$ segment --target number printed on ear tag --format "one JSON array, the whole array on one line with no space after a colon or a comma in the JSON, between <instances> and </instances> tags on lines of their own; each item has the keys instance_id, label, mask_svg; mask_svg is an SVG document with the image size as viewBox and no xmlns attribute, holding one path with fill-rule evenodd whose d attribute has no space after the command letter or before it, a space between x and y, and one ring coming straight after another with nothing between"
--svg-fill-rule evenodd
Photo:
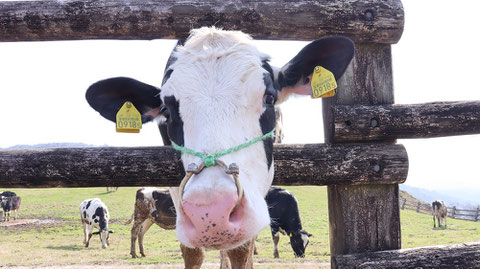
<instances>
[{"instance_id":1,"label":"number printed on ear tag","mask_svg":"<svg viewBox=\"0 0 480 269\"><path fill-rule=\"evenodd\" d=\"M135 133L139 133L142 126L142 122L140 113L138 111L131 102L127 101L123 105L117 113L116 118L116 132Z\"/></svg>"},{"instance_id":2,"label":"number printed on ear tag","mask_svg":"<svg viewBox=\"0 0 480 269\"><path fill-rule=\"evenodd\" d=\"M334 75L328 70L320 66L316 66L313 73L311 81L312 94L312 98L330 97L335 95L335 90L337 86Z\"/></svg>"}]
</instances>

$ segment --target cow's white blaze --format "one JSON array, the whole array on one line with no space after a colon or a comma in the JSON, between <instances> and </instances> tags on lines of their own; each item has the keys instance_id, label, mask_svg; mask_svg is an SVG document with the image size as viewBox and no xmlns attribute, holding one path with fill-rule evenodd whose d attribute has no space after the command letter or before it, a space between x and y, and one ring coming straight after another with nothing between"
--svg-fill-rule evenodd
<instances>
[{"instance_id":1,"label":"cow's white blaze","mask_svg":"<svg viewBox=\"0 0 480 269\"><path fill-rule=\"evenodd\" d=\"M267 71L262 68L262 61L266 56L258 51L252 43L250 37L240 32L222 31L211 28L203 28L195 31L193 35L176 54L177 60L171 67L174 71L170 78L162 88L161 97L172 96L179 102L179 113L183 121L184 147L208 154L218 152L244 143L263 134L259 124L260 117L264 111L262 99L265 91L264 76ZM273 179L273 169L268 170L264 144L260 142L241 150L219 158L227 164L236 163L240 169L239 177L244 190L244 198L238 210L242 220L233 220L237 222L233 229L238 229L233 243L228 241L226 237L218 239L217 246L221 248L237 246L257 234L269 224L268 210L264 198ZM188 182L183 196L184 202L192 204L197 207L211 207L211 211L217 209L213 205L228 197L236 198L236 188L231 176L225 174L221 168L217 166L206 168ZM190 247L211 247L206 243L199 243L200 232L210 232L208 227L201 231L192 231L193 227L182 210L177 210L177 234L181 242ZM192 163L201 164L200 158L185 154L181 157L185 167ZM236 216L222 216L226 218Z\"/></svg>"}]
</instances>

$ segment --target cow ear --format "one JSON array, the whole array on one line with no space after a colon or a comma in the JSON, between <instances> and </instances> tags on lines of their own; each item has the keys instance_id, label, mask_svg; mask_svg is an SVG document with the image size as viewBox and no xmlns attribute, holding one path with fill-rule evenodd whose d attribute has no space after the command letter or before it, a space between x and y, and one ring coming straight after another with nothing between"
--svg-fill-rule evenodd
<instances>
[{"instance_id":1,"label":"cow ear","mask_svg":"<svg viewBox=\"0 0 480 269\"><path fill-rule=\"evenodd\" d=\"M133 79L124 77L117 77L99 81L93 84L87 89L86 96L87 101L92 108L98 112L105 118L116 123L116 114L126 101L132 102L142 116L142 123L148 122L159 116L162 104L159 96L160 92L160 89Z\"/></svg>"},{"instance_id":2,"label":"cow ear","mask_svg":"<svg viewBox=\"0 0 480 269\"><path fill-rule=\"evenodd\" d=\"M310 84L313 72L316 66L321 66L333 73L336 80L340 79L353 57L355 48L352 40L347 37L338 36L317 39L306 46L291 60L280 70L275 79L276 82L280 89L279 98L279 103L283 101L293 93L303 95L312 95L312 90Z\"/></svg>"},{"instance_id":3,"label":"cow ear","mask_svg":"<svg viewBox=\"0 0 480 269\"><path fill-rule=\"evenodd\" d=\"M109 230L109 233L114 233L114 230Z\"/></svg>"},{"instance_id":4,"label":"cow ear","mask_svg":"<svg viewBox=\"0 0 480 269\"><path fill-rule=\"evenodd\" d=\"M95 235L100 234L100 232L94 232L91 234Z\"/></svg>"}]
</instances>

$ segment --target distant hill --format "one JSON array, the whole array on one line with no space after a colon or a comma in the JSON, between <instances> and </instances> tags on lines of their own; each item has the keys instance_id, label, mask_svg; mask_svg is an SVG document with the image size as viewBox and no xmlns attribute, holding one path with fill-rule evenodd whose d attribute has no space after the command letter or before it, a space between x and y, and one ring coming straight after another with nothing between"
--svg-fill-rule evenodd
<instances>
[{"instance_id":1,"label":"distant hill","mask_svg":"<svg viewBox=\"0 0 480 269\"><path fill-rule=\"evenodd\" d=\"M455 206L466 209L471 208L476 208L480 203L480 195L476 192L471 191L467 190L436 190L434 191L416 187L401 184L400 189L408 193L412 196L422 201L430 204L435 200L442 200L450 207Z\"/></svg>"},{"instance_id":2,"label":"distant hill","mask_svg":"<svg viewBox=\"0 0 480 269\"><path fill-rule=\"evenodd\" d=\"M45 144L25 145L16 145L11 147L5 148L0 148L0 149L5 150L19 150L38 149L59 148L74 148L95 147L101 147L99 146L86 144L84 143L47 143ZM105 146L107 145L102 145Z\"/></svg>"}]
</instances>

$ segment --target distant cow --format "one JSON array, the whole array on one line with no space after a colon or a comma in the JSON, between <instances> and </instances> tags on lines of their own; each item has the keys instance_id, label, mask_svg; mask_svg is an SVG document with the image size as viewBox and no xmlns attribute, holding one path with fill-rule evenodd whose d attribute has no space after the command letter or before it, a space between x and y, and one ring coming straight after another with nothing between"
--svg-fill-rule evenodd
<instances>
[{"instance_id":1,"label":"distant cow","mask_svg":"<svg viewBox=\"0 0 480 269\"><path fill-rule=\"evenodd\" d=\"M21 201L21 197L16 195L12 196L3 196L3 192L1 198L1 204L3 211L3 215L4 221L9 221L10 219L10 211L14 211L14 219L15 221L17 217L17 213L20 207Z\"/></svg>"},{"instance_id":2,"label":"distant cow","mask_svg":"<svg viewBox=\"0 0 480 269\"><path fill-rule=\"evenodd\" d=\"M89 242L93 234L99 234L102 245L102 248L106 248L109 244L108 240L109 238L109 234L114 232L108 229L109 214L107 206L98 198L91 199L87 199L80 204L80 208L81 218L83 226L85 238L84 241L85 247L89 247ZM98 232L93 232L94 227L100 230Z\"/></svg>"},{"instance_id":3,"label":"distant cow","mask_svg":"<svg viewBox=\"0 0 480 269\"><path fill-rule=\"evenodd\" d=\"M444 223L444 227L447 227L447 207L443 200L435 200L432 204L432 212L434 224L434 229L436 226L435 221L435 217L437 218L438 222L438 227L441 227L443 221Z\"/></svg>"},{"instance_id":4,"label":"distant cow","mask_svg":"<svg viewBox=\"0 0 480 269\"><path fill-rule=\"evenodd\" d=\"M279 259L278 244L280 236L279 233L280 232L289 236L291 245L296 257L305 257L305 249L309 242L309 237L313 236L301 228L302 226L299 213L297 200L291 192L281 188L272 186L269 190L265 198L269 209L269 213L271 220L271 230L274 243L274 257Z\"/></svg>"},{"instance_id":5,"label":"distant cow","mask_svg":"<svg viewBox=\"0 0 480 269\"><path fill-rule=\"evenodd\" d=\"M131 219L126 222L128 225L134 218L134 224L131 230L131 253L132 258L137 258L135 248L137 237L141 256L145 257L143 242L144 236L152 224L156 224L162 228L167 230L171 230L175 229L176 219L176 213L173 201L168 190L162 190L154 188L144 188L137 190L134 212Z\"/></svg>"}]
</instances>

